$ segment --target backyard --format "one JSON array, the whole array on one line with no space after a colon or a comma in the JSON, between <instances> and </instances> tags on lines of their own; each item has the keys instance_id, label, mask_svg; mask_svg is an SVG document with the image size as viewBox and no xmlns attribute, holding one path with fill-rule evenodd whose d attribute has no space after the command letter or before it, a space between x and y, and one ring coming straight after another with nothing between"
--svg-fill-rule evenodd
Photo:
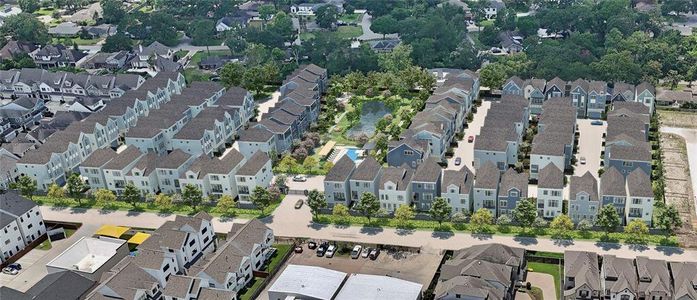
<instances>
[{"instance_id":1,"label":"backyard","mask_svg":"<svg viewBox=\"0 0 697 300\"><path fill-rule=\"evenodd\" d=\"M528 265L528 271L547 274L551 275L554 279L555 285L555 290L560 292L561 288L561 281L563 274L563 266L558 264L547 263L535 262L528 262L527 267Z\"/></svg>"}]
</instances>

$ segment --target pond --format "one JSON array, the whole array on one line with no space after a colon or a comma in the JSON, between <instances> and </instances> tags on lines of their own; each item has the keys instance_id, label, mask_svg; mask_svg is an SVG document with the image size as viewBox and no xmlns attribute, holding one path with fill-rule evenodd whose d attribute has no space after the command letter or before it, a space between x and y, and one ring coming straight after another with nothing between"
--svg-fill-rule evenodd
<instances>
[{"instance_id":1,"label":"pond","mask_svg":"<svg viewBox=\"0 0 697 300\"><path fill-rule=\"evenodd\" d=\"M361 115L359 123L355 126L346 131L346 136L350 138L356 138L363 134L369 137L374 135L376 131L376 125L378 121L386 115L391 113L391 111L383 102L377 101L371 101L369 102L364 102L362 106Z\"/></svg>"}]
</instances>

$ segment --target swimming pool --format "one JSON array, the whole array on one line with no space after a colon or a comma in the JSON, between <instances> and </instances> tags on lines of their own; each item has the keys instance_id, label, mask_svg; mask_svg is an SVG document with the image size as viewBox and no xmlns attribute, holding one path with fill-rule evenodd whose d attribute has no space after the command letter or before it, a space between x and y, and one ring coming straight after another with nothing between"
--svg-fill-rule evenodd
<instances>
[{"instance_id":1,"label":"swimming pool","mask_svg":"<svg viewBox=\"0 0 697 300\"><path fill-rule=\"evenodd\" d=\"M358 157L357 148L347 148L347 152L346 155L354 161L356 161Z\"/></svg>"}]
</instances>

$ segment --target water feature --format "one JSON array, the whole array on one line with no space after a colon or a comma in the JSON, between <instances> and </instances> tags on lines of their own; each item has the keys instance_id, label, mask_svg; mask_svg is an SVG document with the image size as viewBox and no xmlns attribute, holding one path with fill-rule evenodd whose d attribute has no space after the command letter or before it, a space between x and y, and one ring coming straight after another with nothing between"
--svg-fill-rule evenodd
<instances>
[{"instance_id":1,"label":"water feature","mask_svg":"<svg viewBox=\"0 0 697 300\"><path fill-rule=\"evenodd\" d=\"M362 106L361 116L358 124L346 131L346 136L350 138L356 138L363 134L369 137L373 136L376 131L376 123L385 116L391 113L390 109L386 107L384 103L379 101L372 101L368 102L364 102Z\"/></svg>"}]
</instances>

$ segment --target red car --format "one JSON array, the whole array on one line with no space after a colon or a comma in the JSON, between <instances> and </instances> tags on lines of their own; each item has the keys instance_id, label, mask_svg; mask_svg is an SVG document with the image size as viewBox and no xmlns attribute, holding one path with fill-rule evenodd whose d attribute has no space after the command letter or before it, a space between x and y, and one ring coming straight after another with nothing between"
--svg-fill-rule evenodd
<instances>
[{"instance_id":1,"label":"red car","mask_svg":"<svg viewBox=\"0 0 697 300\"><path fill-rule=\"evenodd\" d=\"M468 142L471 143L474 141L474 136L469 136L468 138Z\"/></svg>"}]
</instances>

